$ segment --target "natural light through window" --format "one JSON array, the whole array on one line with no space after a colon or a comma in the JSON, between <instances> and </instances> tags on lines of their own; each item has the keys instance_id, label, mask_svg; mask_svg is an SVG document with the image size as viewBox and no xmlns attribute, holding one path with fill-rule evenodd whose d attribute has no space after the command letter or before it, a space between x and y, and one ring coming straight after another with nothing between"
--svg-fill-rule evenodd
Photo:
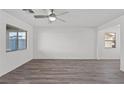
<instances>
[{"instance_id":1,"label":"natural light through window","mask_svg":"<svg viewBox=\"0 0 124 93\"><path fill-rule=\"evenodd\" d=\"M105 33L105 48L116 48L116 33L112 32L109 32Z\"/></svg>"},{"instance_id":2,"label":"natural light through window","mask_svg":"<svg viewBox=\"0 0 124 93\"><path fill-rule=\"evenodd\" d=\"M9 52L19 50L26 49L27 47L27 32L17 28L10 26L7 27L6 36L6 51Z\"/></svg>"}]
</instances>

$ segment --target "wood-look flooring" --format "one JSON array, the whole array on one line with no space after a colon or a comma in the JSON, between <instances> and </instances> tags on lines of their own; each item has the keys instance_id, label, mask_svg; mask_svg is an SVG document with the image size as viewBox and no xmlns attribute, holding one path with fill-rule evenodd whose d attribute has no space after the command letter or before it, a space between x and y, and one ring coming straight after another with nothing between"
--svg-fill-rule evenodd
<instances>
[{"instance_id":1,"label":"wood-look flooring","mask_svg":"<svg viewBox=\"0 0 124 93\"><path fill-rule=\"evenodd\" d=\"M124 73L119 70L119 60L56 60L44 60L36 59L38 60L33 60L16 69L1 77L0 78L0 83L3 84L124 84Z\"/></svg>"}]
</instances>

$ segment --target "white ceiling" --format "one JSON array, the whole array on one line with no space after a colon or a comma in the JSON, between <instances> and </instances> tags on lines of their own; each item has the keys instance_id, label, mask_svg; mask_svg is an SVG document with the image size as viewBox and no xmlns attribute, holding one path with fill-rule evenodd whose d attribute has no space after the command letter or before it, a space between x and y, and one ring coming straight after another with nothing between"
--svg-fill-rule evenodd
<instances>
[{"instance_id":1,"label":"white ceiling","mask_svg":"<svg viewBox=\"0 0 124 93\"><path fill-rule=\"evenodd\" d=\"M96 27L101 25L107 22L124 14L124 9L55 9L56 14L62 13L63 12L68 11L69 13L58 17L63 19L67 22L65 23L64 23L58 20L55 20L57 21L51 24L49 23L47 18L45 19L35 19L32 14L28 13L25 12L20 9L5 9L2 11L4 11L14 16L23 20L29 24L33 26L75 26L92 27ZM37 15L38 14L47 15L48 13L47 9L34 9Z\"/></svg>"}]
</instances>

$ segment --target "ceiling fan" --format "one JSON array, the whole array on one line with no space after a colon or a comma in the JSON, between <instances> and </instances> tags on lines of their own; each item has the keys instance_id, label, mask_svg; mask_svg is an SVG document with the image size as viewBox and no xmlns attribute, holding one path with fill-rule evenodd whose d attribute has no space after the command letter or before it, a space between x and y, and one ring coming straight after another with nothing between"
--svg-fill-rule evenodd
<instances>
[{"instance_id":1,"label":"ceiling fan","mask_svg":"<svg viewBox=\"0 0 124 93\"><path fill-rule=\"evenodd\" d=\"M34 18L38 19L41 18L48 18L49 22L51 23L57 20L59 20L63 22L67 22L66 21L60 18L57 17L63 15L64 15L70 12L65 12L58 14L56 14L54 9L49 9L49 11L48 15L34 15ZM28 11L30 13L36 13L31 9L23 9L23 11Z\"/></svg>"},{"instance_id":2,"label":"ceiling fan","mask_svg":"<svg viewBox=\"0 0 124 93\"><path fill-rule=\"evenodd\" d=\"M31 9L22 9L22 10L30 13L34 13L35 12Z\"/></svg>"}]
</instances>

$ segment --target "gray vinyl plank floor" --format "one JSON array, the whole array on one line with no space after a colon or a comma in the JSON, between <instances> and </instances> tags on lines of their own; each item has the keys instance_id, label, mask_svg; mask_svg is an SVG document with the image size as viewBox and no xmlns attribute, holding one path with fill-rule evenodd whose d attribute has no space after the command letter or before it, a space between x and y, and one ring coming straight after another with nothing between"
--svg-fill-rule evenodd
<instances>
[{"instance_id":1,"label":"gray vinyl plank floor","mask_svg":"<svg viewBox=\"0 0 124 93\"><path fill-rule=\"evenodd\" d=\"M36 59L29 62L12 71L1 77L0 78L0 84L124 84L124 72L121 72L119 69L120 64L119 60L75 60L64 59L62 60L58 59L52 60L54 59Z\"/></svg>"}]
</instances>

